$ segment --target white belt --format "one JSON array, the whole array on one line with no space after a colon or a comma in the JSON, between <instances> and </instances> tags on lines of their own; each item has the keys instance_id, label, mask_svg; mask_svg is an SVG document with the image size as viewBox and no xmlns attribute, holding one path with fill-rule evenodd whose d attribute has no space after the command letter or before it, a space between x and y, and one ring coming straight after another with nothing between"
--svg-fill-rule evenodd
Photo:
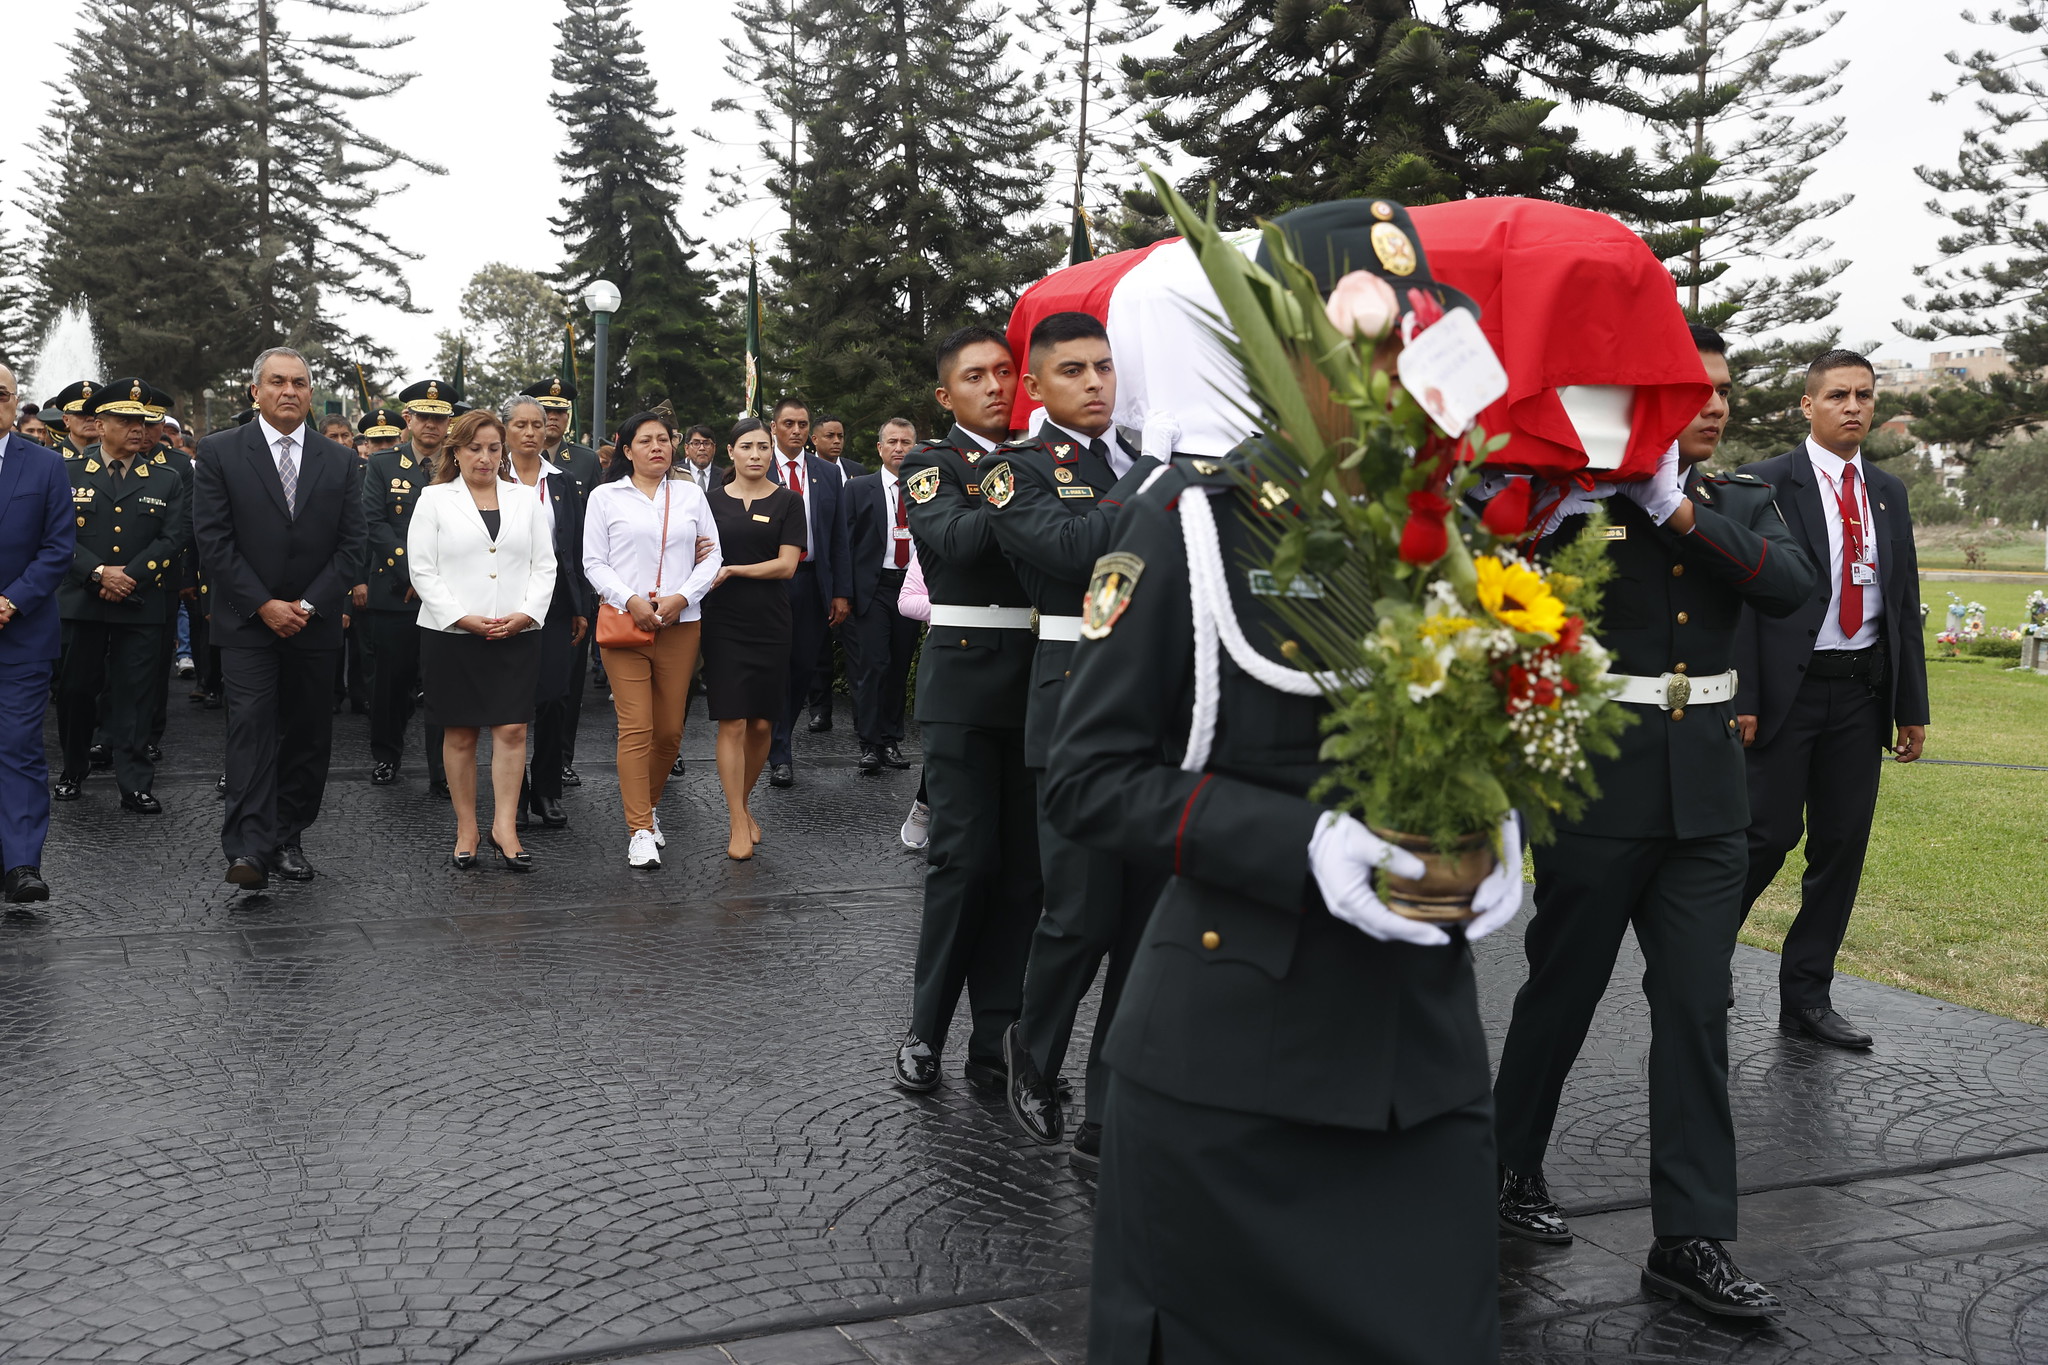
<instances>
[{"instance_id":1,"label":"white belt","mask_svg":"<svg viewBox=\"0 0 2048 1365\"><path fill-rule=\"evenodd\" d=\"M1085 618L1078 616L1059 616L1037 615L1035 623L1036 636L1042 640L1077 642L1081 639L1081 631Z\"/></svg>"},{"instance_id":2,"label":"white belt","mask_svg":"<svg viewBox=\"0 0 2048 1365\"><path fill-rule=\"evenodd\" d=\"M1031 630L1035 613L1032 608L992 606L980 607L933 603L930 621L933 626L1019 630Z\"/></svg>"},{"instance_id":3,"label":"white belt","mask_svg":"<svg viewBox=\"0 0 2048 1365\"><path fill-rule=\"evenodd\" d=\"M1622 686L1612 699L1630 704L1654 705L1666 710L1673 710L1689 704L1699 705L1730 701L1737 691L1738 673L1732 669L1717 675L1697 676L1668 672L1655 677L1628 675L1606 675L1609 682L1620 681Z\"/></svg>"}]
</instances>

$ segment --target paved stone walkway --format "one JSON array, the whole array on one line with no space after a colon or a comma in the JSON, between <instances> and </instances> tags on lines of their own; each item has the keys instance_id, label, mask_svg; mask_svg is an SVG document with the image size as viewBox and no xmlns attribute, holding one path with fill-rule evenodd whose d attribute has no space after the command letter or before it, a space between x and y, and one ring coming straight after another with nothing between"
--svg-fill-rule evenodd
<instances>
[{"instance_id":1,"label":"paved stone walkway","mask_svg":"<svg viewBox=\"0 0 2048 1365\"><path fill-rule=\"evenodd\" d=\"M107 777L59 812L47 866L57 898L0 932L0 1360L562 1362L974 1365L1083 1360L1091 1190L1056 1153L1020 1144L999 1104L957 1081L920 1100L890 1090L884 1068L906 1006L920 864L894 841L917 774L858 775L849 733L799 737L799 785L757 803L768 839L752 865L727 862L707 725L694 720L663 814L670 841L661 873L626 868L602 695L587 714L568 832L533 832L534 877L449 867L450 819L415 767L404 786L371 789L363 721L341 717L328 808L306 845L321 878L252 899L221 885L213 779L220 713L176 712L157 820L123 814ZM1742 1261L1780 1287L1791 1309L1777 1326L1737 1331L1639 1294L1635 1266L1648 1237L1640 963L1624 963L1572 1088L1549 1169L1582 1237L1565 1250L1502 1244L1508 1358L1518 1361L2048 1361L2048 1032L1862 982L1844 982L1837 1001L1882 1040L1868 1058L1825 1052L1776 1034L1773 957L1742 950L1732 1045L1744 1191ZM1513 933L1482 945L1482 986L1495 1042L1520 972Z\"/></svg>"}]
</instances>

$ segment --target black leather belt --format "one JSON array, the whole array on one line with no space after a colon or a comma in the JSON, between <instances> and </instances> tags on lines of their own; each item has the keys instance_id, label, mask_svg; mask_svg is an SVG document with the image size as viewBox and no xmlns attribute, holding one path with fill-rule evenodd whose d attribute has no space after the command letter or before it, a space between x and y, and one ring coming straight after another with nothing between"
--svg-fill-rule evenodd
<instances>
[{"instance_id":1,"label":"black leather belt","mask_svg":"<svg viewBox=\"0 0 2048 1365\"><path fill-rule=\"evenodd\" d=\"M1807 671L1807 676L1828 679L1847 679L1875 683L1881 670L1882 655L1879 646L1875 645L1855 650L1814 650Z\"/></svg>"}]
</instances>

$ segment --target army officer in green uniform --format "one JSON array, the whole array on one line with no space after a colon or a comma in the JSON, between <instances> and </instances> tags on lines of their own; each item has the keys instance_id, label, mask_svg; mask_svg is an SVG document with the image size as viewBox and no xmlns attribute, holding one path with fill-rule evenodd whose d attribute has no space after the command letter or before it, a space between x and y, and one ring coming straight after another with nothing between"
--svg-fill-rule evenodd
<instances>
[{"instance_id":1,"label":"army officer in green uniform","mask_svg":"<svg viewBox=\"0 0 2048 1365\"><path fill-rule=\"evenodd\" d=\"M405 562L405 543L418 493L430 485L453 410L450 385L430 378L410 386L398 395L411 440L367 459L363 487L367 530L364 571L372 656L370 738L373 785L395 784L420 681L418 603ZM428 725L423 740L431 792L446 795L440 727Z\"/></svg>"},{"instance_id":2,"label":"army officer in green uniform","mask_svg":"<svg viewBox=\"0 0 2048 1365\"><path fill-rule=\"evenodd\" d=\"M1535 849L1536 911L1524 941L1531 974L1516 999L1495 1088L1501 1168L1498 1217L1503 1231L1539 1242L1569 1243L1571 1235L1543 1180L1542 1168L1560 1096L1610 978L1624 932L1631 924L1644 957L1653 1039L1648 1070L1653 1244L1643 1274L1644 1288L1725 1316L1762 1317L1779 1310L1777 1297L1742 1272L1721 1243L1736 1237L1736 1154L1727 1088L1726 995L1747 866L1748 790L1743 750L1735 719L1734 630L1743 604L1774 618L1794 612L1814 590L1815 571L1778 511L1771 488L1746 473L1704 478L1693 468L1712 454L1726 418L1729 372L1721 339L1703 327L1693 332L1716 392L1650 480L1623 485L1607 500L1607 554L1616 571L1604 592L1598 636L1625 682L1617 700L1637 714L1615 758L1592 760L1601 795L1576 821L1559 820L1556 842ZM1571 511L1544 545L1579 535L1587 515Z\"/></svg>"},{"instance_id":3,"label":"army officer in green uniform","mask_svg":"<svg viewBox=\"0 0 2048 1365\"><path fill-rule=\"evenodd\" d=\"M64 631L56 703L62 763L52 794L58 800L77 800L86 776L99 696L108 693L105 730L124 809L144 814L161 814L147 745L162 643L175 590L174 562L189 538L189 494L177 472L151 461L150 409L165 398L140 378L128 378L99 388L83 409L98 421L100 443L65 461L73 487L77 539L73 567L57 592Z\"/></svg>"},{"instance_id":4,"label":"army officer in green uniform","mask_svg":"<svg viewBox=\"0 0 2048 1365\"><path fill-rule=\"evenodd\" d=\"M57 438L57 449L68 459L81 456L90 447L100 442L99 422L90 414L88 408L96 392L103 387L98 380L78 380L67 385L43 407L42 412Z\"/></svg>"},{"instance_id":5,"label":"army officer in green uniform","mask_svg":"<svg viewBox=\"0 0 2048 1365\"><path fill-rule=\"evenodd\" d=\"M1375 868L1416 876L1421 863L1306 795L1328 769L1320 757L1327 702L1277 650L1284 623L1272 607L1260 518L1286 512L1261 506L1248 460L1180 457L1126 507L1114 550L1095 566L1047 776L1047 816L1067 838L1171 875L1138 947L1108 1041L1109 1087L1098 1192L1088 1359L1095 1365L1216 1365L1274 1361L1492 1365L1499 1351L1490 1077L1468 942L1508 921L1523 901L1517 847L1481 888L1462 936L1393 914L1373 894ZM1351 200L1297 252L1327 291L1339 266L1372 267L1368 201ZM1213 705L1198 709L1191 564L1220 575L1237 631L1221 629ZM1400 294L1463 305L1434 282L1400 205L1370 201L1415 250Z\"/></svg>"}]
</instances>

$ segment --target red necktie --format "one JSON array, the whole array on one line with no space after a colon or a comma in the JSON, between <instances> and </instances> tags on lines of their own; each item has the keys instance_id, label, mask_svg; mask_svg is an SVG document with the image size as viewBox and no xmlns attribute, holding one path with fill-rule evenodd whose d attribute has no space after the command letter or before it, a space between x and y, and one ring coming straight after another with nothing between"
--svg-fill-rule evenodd
<instances>
[{"instance_id":1,"label":"red necktie","mask_svg":"<svg viewBox=\"0 0 2048 1365\"><path fill-rule=\"evenodd\" d=\"M1861 505L1856 493L1856 470L1854 464L1846 464L1838 493L1838 508L1842 529L1842 568L1838 622L1845 639L1853 639L1864 621L1864 595L1862 585L1855 582L1853 568L1862 560L1864 543Z\"/></svg>"},{"instance_id":2,"label":"red necktie","mask_svg":"<svg viewBox=\"0 0 2048 1365\"><path fill-rule=\"evenodd\" d=\"M895 511L894 524L899 534L895 539L894 552L894 565L898 568L906 568L909 562L910 546L908 539L900 534L907 529L907 505L904 500L902 487L899 481L895 487Z\"/></svg>"},{"instance_id":3,"label":"red necktie","mask_svg":"<svg viewBox=\"0 0 2048 1365\"><path fill-rule=\"evenodd\" d=\"M799 465L797 460L791 459L786 461L787 467L787 485L800 499L803 495L803 487L799 471Z\"/></svg>"}]
</instances>

